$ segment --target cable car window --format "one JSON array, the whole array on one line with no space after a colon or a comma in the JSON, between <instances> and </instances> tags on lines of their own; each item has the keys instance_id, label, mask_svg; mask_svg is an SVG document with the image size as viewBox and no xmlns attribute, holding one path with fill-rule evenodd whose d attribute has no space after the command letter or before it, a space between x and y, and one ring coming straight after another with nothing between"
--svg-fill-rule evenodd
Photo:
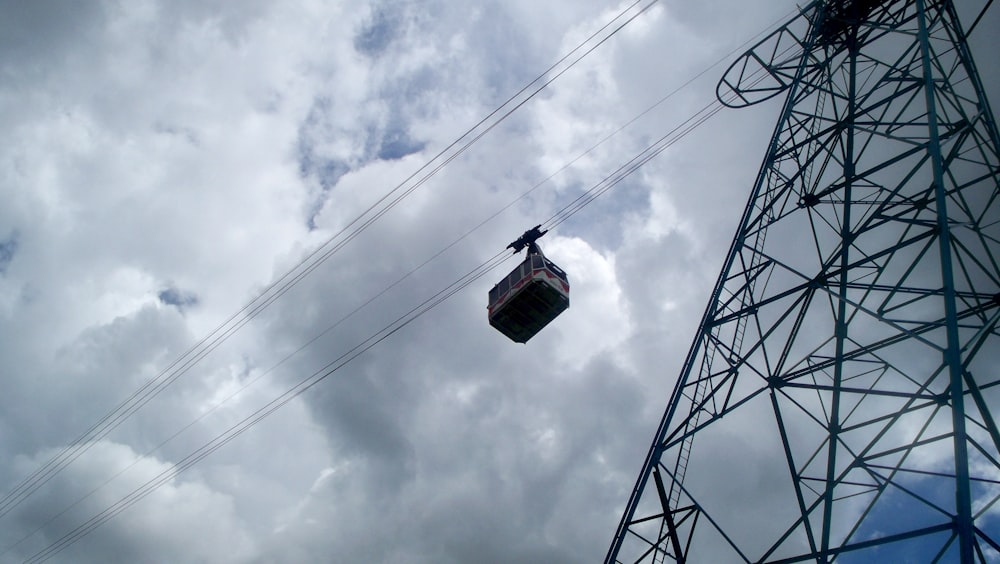
<instances>
[{"instance_id":1,"label":"cable car window","mask_svg":"<svg viewBox=\"0 0 1000 564\"><path fill-rule=\"evenodd\" d=\"M548 262L547 266L551 272L555 274L564 281L568 282L567 276L564 271L550 262Z\"/></svg>"},{"instance_id":2,"label":"cable car window","mask_svg":"<svg viewBox=\"0 0 1000 564\"><path fill-rule=\"evenodd\" d=\"M499 293L502 294L506 293L510 288L510 283L508 278L505 278L499 282Z\"/></svg>"},{"instance_id":3,"label":"cable car window","mask_svg":"<svg viewBox=\"0 0 1000 564\"><path fill-rule=\"evenodd\" d=\"M499 296L498 295L498 289L495 285L489 292L489 300L491 304L496 302Z\"/></svg>"},{"instance_id":4,"label":"cable car window","mask_svg":"<svg viewBox=\"0 0 1000 564\"><path fill-rule=\"evenodd\" d=\"M531 257L532 269L539 269L544 267L543 258L538 255L532 255Z\"/></svg>"}]
</instances>

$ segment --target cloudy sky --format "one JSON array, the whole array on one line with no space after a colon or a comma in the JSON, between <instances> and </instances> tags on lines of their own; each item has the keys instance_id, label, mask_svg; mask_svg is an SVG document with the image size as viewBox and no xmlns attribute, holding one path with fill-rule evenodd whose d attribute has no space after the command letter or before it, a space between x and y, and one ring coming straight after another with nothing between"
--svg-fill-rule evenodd
<instances>
[{"instance_id":1,"label":"cloudy sky","mask_svg":"<svg viewBox=\"0 0 1000 564\"><path fill-rule=\"evenodd\" d=\"M713 101L716 82L734 55L726 55L795 9L794 0L661 1L566 71L500 122L492 112L630 5L609 0L386 0L265 2L0 0L0 367L0 562L21 562L39 554L56 562L592 562L603 558L729 243L777 114L774 103L721 113L544 237L542 247L570 276L573 306L527 345L515 345L486 324L486 293L515 263L510 260L344 365L339 359L500 251L524 230L545 221L647 146ZM240 423L305 381L314 385L250 427ZM485 118L491 129L461 153L451 144ZM971 45L986 48L1000 20L994 8ZM608 140L597 144L706 69L702 76ZM996 64L979 55L987 84L997 84Z\"/></svg>"}]
</instances>

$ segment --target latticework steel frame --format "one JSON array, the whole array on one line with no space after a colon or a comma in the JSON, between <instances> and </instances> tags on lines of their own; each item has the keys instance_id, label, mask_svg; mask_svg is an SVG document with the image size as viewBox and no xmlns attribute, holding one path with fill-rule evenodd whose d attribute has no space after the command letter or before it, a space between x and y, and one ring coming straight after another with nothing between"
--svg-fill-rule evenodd
<instances>
[{"instance_id":1,"label":"latticework steel frame","mask_svg":"<svg viewBox=\"0 0 1000 564\"><path fill-rule=\"evenodd\" d=\"M998 131L951 1L829 0L812 3L732 66L718 87L720 100L736 108L781 94L787 97L748 204L695 339L608 554L607 562L870 562L874 561L997 562L1000 556L1000 434L992 412L1000 410L1000 168Z\"/></svg>"}]
</instances>

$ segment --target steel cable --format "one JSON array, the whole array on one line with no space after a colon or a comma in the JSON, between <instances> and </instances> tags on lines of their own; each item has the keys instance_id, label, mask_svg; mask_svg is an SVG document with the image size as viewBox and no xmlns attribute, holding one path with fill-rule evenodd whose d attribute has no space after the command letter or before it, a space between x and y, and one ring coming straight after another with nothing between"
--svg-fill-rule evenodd
<instances>
[{"instance_id":1,"label":"steel cable","mask_svg":"<svg viewBox=\"0 0 1000 564\"><path fill-rule=\"evenodd\" d=\"M325 367L328 371L324 373L315 373L295 387L256 412L209 443L205 445L175 465L172 470L167 471L168 476L164 478L156 477L154 481L159 480L152 488L141 492L137 490L128 496L128 502L124 499L118 502L127 504L122 507L114 509L118 504L96 516L83 525L74 530L80 536L73 536L73 532L66 534L72 538L64 537L56 543L65 541L67 546L116 515L171 479L182 471L188 468L238 436L264 418L302 393L306 390L336 371L364 352L368 350L404 327L425 313L429 311L491 270L508 258L509 256L498 262L493 263L497 258L506 253L502 252L451 285L395 321L361 343ZM644 150L603 180L554 215L547 223L550 228L554 228L585 207L612 188L650 160L672 145L712 117L722 109L722 104L717 101L706 106L693 116L690 117ZM540 182L492 215L468 231L439 252L374 296L340 320L325 330L279 362L279 365L287 360L314 342L327 332L347 319L400 283L415 272L445 252L460 241L509 208L557 174L567 168L572 164L624 129L667 99L682 88L686 86L709 70L705 69L695 77L660 100L652 106L609 135L604 138L544 180ZM255 314L278 298L299 280L313 270L319 263L309 266L309 270L299 274L290 285L286 285L281 288L279 293L269 298L267 302L251 311ZM336 247L322 258L320 262L355 237L358 233L387 212L389 208L378 211L377 215L362 224L362 228L351 234ZM184 369L185 370L216 348L222 342L218 339L209 344L212 345L193 360L189 360ZM207 413L193 421L149 452L151 454L204 417ZM424 182L429 176L420 180L416 186L409 188L407 192L392 201L390 207L394 205ZM469 146L498 124L494 123L488 129L471 140L468 144L460 150L464 151ZM431 172L431 176L459 155L457 154L450 157ZM46 559L63 549L58 547L52 554L45 555L45 550L32 557ZM294 269L277 282L268 287L260 296L263 296L283 279L296 270ZM108 483L127 469L126 468L84 497L87 497ZM144 402L124 416L119 415L120 418L125 418L146 403ZM322 247L314 252L296 267L302 266L307 260L315 255ZM251 319L248 317L240 322L235 328L238 329ZM227 323L236 318L248 308L245 308L230 318ZM504 115L501 119L506 117L523 104L526 100ZM174 376L170 381L156 389L160 390L178 377ZM88 440L88 444L106 435L106 432L95 439ZM235 396L248 386L245 386L229 397ZM143 387L129 398L131 399L140 393ZM76 454L68 462L72 462L80 454ZM173 363L171 367L175 366L184 357ZM61 515L74 506L69 507L57 516ZM551 82L551 80L542 85L542 88ZM278 366L277 365L266 371L269 372ZM485 265L489 265L485 270L481 270ZM150 485L151 482L146 484L142 489ZM16 544L19 544L28 537L24 538ZM54 517L45 524L51 523ZM247 426L237 428L243 424ZM105 418L109 418L114 412ZM82 499L73 504L79 503ZM647 6L644 10L650 8ZM339 234L344 232L343 229Z\"/></svg>"},{"instance_id":2,"label":"steel cable","mask_svg":"<svg viewBox=\"0 0 1000 564\"><path fill-rule=\"evenodd\" d=\"M101 439L150 401L313 271L455 159L585 57L654 5L659 0L636 0L529 83L356 217L226 320L105 415L58 453L24 479L0 500L0 519L87 450L91 444ZM635 14L625 17L644 1ZM611 27L624 18L616 27Z\"/></svg>"},{"instance_id":3,"label":"steel cable","mask_svg":"<svg viewBox=\"0 0 1000 564\"><path fill-rule=\"evenodd\" d=\"M115 503L92 517L25 561L29 563L42 562L57 554L104 523L113 518L177 476L254 426L292 400L345 366L356 358L413 322L506 261L513 256L503 250L380 329L283 393L197 449L187 456L128 494Z\"/></svg>"}]
</instances>

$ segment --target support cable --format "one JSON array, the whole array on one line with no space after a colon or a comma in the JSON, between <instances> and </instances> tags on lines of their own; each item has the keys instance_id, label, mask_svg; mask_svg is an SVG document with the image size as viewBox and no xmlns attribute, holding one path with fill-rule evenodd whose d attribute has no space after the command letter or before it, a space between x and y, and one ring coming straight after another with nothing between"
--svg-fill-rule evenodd
<instances>
[{"instance_id":1,"label":"support cable","mask_svg":"<svg viewBox=\"0 0 1000 564\"><path fill-rule=\"evenodd\" d=\"M54 556L92 531L172 480L177 476L254 426L306 391L342 368L361 355L425 314L511 258L505 250L500 252L397 318L263 406L161 473L29 558L24 562L29 563L43 562Z\"/></svg>"},{"instance_id":2,"label":"support cable","mask_svg":"<svg viewBox=\"0 0 1000 564\"><path fill-rule=\"evenodd\" d=\"M50 558L168 482L178 475L214 452L304 392L387 338L497 267L512 256L505 249L447 287L401 316L262 407L148 482L30 558L27 562L42 562ZM587 191L597 195L575 202L546 221L557 225L585 207L665 149L660 146L662 140L669 139L671 144L682 138L725 107L717 101L686 120L669 134L643 151L611 175L613 182L604 181ZM399 283L400 279L281 361L279 365L286 361L333 328ZM459 239L463 238L500 213L496 213ZM154 451L189 427L186 427L156 447ZM443 250L417 268L423 266L444 252ZM536 186L511 203L508 207L532 191Z\"/></svg>"},{"instance_id":3,"label":"support cable","mask_svg":"<svg viewBox=\"0 0 1000 564\"><path fill-rule=\"evenodd\" d=\"M93 443L103 438L170 385L308 275L440 171L527 102L626 26L651 8L659 0L636 0L551 66L379 199L267 287L259 294L105 415L58 453L24 479L0 500L0 518L6 515L63 469L88 450ZM638 6L638 11L625 17Z\"/></svg>"},{"instance_id":4,"label":"support cable","mask_svg":"<svg viewBox=\"0 0 1000 564\"><path fill-rule=\"evenodd\" d=\"M735 92L724 100L717 99L703 107L690 117L648 146L642 151L561 209L543 224L545 230L551 230L564 222L595 200L606 193L644 165L706 122L726 107L726 103L737 99ZM767 78L766 73L759 69L752 77L751 86L755 85Z\"/></svg>"},{"instance_id":5,"label":"support cable","mask_svg":"<svg viewBox=\"0 0 1000 564\"><path fill-rule=\"evenodd\" d=\"M152 454L207 416L216 409L230 400L260 379L279 367L327 333L351 317L428 264L487 223L511 207L570 166L634 123L681 90L686 87L705 74L712 68L717 66L733 53L731 52L715 63L703 70L692 78L666 95L635 117L602 139L555 172L536 184L496 212L466 232L443 249L404 275L320 333L281 360L275 365L244 385L228 397L219 402L206 412L179 430L131 464L123 469L99 486L47 521L37 529L30 533L13 545L7 548L4 553L9 551L29 538L93 494L127 471L141 459ZM688 134L721 110L723 105L716 102L705 107L693 116L690 117L666 135L621 167L614 173L552 217L548 221L553 227L561 223L588 205L595 199L615 186L619 182L674 143ZM366 346L367 341L345 354L345 356L363 345L363 349L348 358L307 386L294 394L263 415L257 420L262 419L288 402L299 395L313 385L377 344L406 325L448 298L455 293L463 289L480 277L500 264L499 261L477 275L472 279L452 291L435 303L393 329L387 334ZM191 463L184 462L194 455L190 455L175 466L186 464L182 468L166 479L160 485L171 479L177 474L213 452L240 434L247 429L242 429L222 443L212 448ZM767 31L767 28L734 50L738 50ZM121 511L115 511L114 515L109 516L93 526L95 528ZM198 360L217 346L218 342L198 358ZM195 452L199 452L215 442L214 441ZM343 355L333 362L335 363L344 359ZM287 395L290 391L278 397L279 400ZM80 455L76 454L69 462L70 462ZM129 507L138 499L128 503ZM411 314L415 310L412 310L403 316ZM268 406L272 405L277 400L273 400ZM315 378L317 374L313 374L310 378ZM52 476L50 476L44 480L48 481ZM0 512L0 516L7 512ZM266 406L260 410L268 409ZM69 544L76 541L72 540Z\"/></svg>"}]
</instances>

